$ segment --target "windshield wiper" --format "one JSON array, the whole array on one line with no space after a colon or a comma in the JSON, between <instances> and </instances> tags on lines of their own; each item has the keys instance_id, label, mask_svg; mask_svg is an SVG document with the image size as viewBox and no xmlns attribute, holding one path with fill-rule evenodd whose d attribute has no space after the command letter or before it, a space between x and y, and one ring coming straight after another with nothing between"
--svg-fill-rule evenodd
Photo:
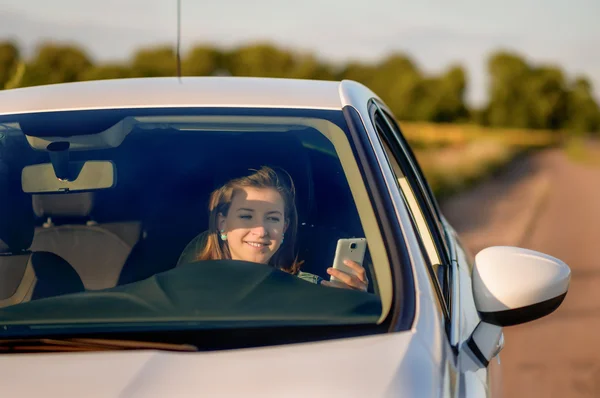
<instances>
[{"instance_id":1,"label":"windshield wiper","mask_svg":"<svg viewBox=\"0 0 600 398\"><path fill-rule=\"evenodd\" d=\"M32 339L14 339L0 340L0 353L13 352L69 352L92 351L133 350L148 349L168 351L176 351L183 352L198 351L196 346L185 344L178 344L162 343L143 341L84 338L56 339L42 338L34 338Z\"/></svg>"}]
</instances>

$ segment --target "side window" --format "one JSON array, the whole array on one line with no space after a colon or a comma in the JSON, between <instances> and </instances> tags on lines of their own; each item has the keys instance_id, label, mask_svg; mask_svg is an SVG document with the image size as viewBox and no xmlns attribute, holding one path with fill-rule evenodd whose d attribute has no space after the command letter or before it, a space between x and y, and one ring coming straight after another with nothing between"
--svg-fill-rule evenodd
<instances>
[{"instance_id":1,"label":"side window","mask_svg":"<svg viewBox=\"0 0 600 398\"><path fill-rule=\"evenodd\" d=\"M450 296L447 274L449 261L448 254L439 233L438 225L433 214L431 214L430 205L423 191L423 185L419 181L413 163L398 141L397 136L383 114L379 109L375 109L372 113L373 122L387 156L389 164L394 172L399 187L406 201L425 249L431 268L431 272L435 288L439 293L444 306L449 310Z\"/></svg>"},{"instance_id":2,"label":"side window","mask_svg":"<svg viewBox=\"0 0 600 398\"><path fill-rule=\"evenodd\" d=\"M436 268L441 262L432 237L431 233L424 216L419 206L413 190L408 181L407 177L403 172L388 142L381 136L383 146L400 188L403 193L416 224L417 228L425 247L430 263Z\"/></svg>"},{"instance_id":3,"label":"side window","mask_svg":"<svg viewBox=\"0 0 600 398\"><path fill-rule=\"evenodd\" d=\"M414 154L393 117L382 110L381 112L391 130L393 131L394 137L408 161L414 174L418 189L424 200L431 217L432 227L436 230L438 237L438 246L444 257L443 261L446 265L451 261L450 254L450 250L444 227L441 218L441 214L439 206Z\"/></svg>"}]
</instances>

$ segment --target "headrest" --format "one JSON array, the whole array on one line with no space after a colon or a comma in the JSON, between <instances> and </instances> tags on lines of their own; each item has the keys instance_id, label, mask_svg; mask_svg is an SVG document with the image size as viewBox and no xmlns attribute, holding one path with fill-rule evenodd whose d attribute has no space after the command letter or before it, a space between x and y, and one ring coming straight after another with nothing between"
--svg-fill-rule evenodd
<instances>
[{"instance_id":1,"label":"headrest","mask_svg":"<svg viewBox=\"0 0 600 398\"><path fill-rule=\"evenodd\" d=\"M29 197L21 192L9 189L5 189L5 186L0 184L0 253L13 253L28 249L33 241L34 231L35 227L31 201Z\"/></svg>"},{"instance_id":2,"label":"headrest","mask_svg":"<svg viewBox=\"0 0 600 398\"><path fill-rule=\"evenodd\" d=\"M37 217L62 217L66 218L77 217L85 217L89 215L92 209L93 203L93 193L89 192L84 193L60 194L33 195L33 209Z\"/></svg>"}]
</instances>

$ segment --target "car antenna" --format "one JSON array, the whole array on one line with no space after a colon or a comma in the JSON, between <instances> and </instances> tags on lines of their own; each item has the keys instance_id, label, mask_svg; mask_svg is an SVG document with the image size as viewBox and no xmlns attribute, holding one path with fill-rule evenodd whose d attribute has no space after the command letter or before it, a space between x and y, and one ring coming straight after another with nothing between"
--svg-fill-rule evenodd
<instances>
[{"instance_id":1,"label":"car antenna","mask_svg":"<svg viewBox=\"0 0 600 398\"><path fill-rule=\"evenodd\" d=\"M177 40L176 53L177 71L177 75L180 80L181 78L181 59L180 55L181 33L181 0L177 0Z\"/></svg>"}]
</instances>

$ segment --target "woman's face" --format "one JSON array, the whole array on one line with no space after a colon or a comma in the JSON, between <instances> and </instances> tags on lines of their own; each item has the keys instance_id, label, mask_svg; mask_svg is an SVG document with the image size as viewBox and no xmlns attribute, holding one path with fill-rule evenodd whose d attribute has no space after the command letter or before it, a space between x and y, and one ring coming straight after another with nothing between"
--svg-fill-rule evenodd
<instances>
[{"instance_id":1,"label":"woman's face","mask_svg":"<svg viewBox=\"0 0 600 398\"><path fill-rule=\"evenodd\" d=\"M233 259L266 264L280 247L284 233L287 227L284 214L285 206L282 196L275 189L253 188L248 187L234 194L227 216L220 214L218 222L219 232L227 235L227 242Z\"/></svg>"}]
</instances>

